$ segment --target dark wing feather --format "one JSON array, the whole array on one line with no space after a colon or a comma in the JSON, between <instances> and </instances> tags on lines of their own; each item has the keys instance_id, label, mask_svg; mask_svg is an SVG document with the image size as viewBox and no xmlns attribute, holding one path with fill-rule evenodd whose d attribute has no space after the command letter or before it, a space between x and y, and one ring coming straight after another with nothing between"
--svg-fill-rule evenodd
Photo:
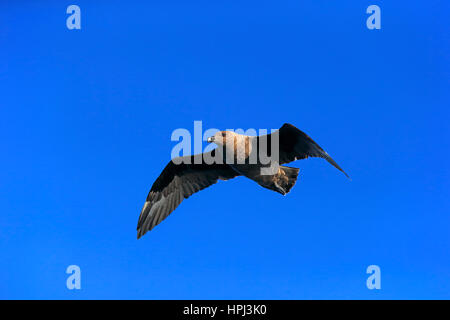
<instances>
[{"instance_id":1,"label":"dark wing feather","mask_svg":"<svg viewBox=\"0 0 450 320\"><path fill-rule=\"evenodd\" d=\"M288 163L296 160L305 159L309 157L319 157L328 161L329 163L349 177L345 171L314 141L306 134L291 124L286 123L277 131L271 134L279 134L279 146L280 144L279 156L280 164ZM270 140L269 136L268 140Z\"/></svg>"},{"instance_id":2,"label":"dark wing feather","mask_svg":"<svg viewBox=\"0 0 450 320\"><path fill-rule=\"evenodd\" d=\"M168 216L171 212L175 210L182 201L197 192L216 183L219 179L223 180L227 180L235 177L239 174L226 164L206 164L203 160L202 154L192 156L186 156L183 160L189 158L190 164L183 161L179 164L174 164L175 159L169 162L160 175L153 184L139 217L137 228L137 235L138 239L157 225ZM198 164L194 163L196 157L202 161ZM212 150L210 156L213 157L215 150Z\"/></svg>"}]
</instances>

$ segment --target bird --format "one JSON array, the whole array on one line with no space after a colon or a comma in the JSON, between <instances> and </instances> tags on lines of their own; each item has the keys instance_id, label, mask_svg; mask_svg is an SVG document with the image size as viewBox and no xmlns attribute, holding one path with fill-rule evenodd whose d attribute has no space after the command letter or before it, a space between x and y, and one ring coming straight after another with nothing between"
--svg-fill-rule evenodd
<instances>
[{"instance_id":1,"label":"bird","mask_svg":"<svg viewBox=\"0 0 450 320\"><path fill-rule=\"evenodd\" d=\"M207 139L207 143L215 143L218 147L208 152L173 158L166 166L151 187L138 219L137 234L138 239L159 224L180 205L183 200L221 180L227 180L242 176L252 180L263 187L284 195L290 192L296 182L300 169L291 167L283 166L283 164L312 157L323 158L349 178L348 174L313 140L305 133L291 124L285 123L281 128L271 134L256 136L249 136L231 131L219 131ZM266 160L261 154L264 147L267 155Z\"/></svg>"}]
</instances>

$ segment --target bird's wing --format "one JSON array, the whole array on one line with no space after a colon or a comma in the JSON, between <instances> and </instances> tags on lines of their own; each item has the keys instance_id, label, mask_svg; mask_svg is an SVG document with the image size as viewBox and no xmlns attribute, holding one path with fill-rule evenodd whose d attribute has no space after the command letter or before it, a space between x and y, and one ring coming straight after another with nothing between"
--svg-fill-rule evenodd
<instances>
[{"instance_id":1,"label":"bird's wing","mask_svg":"<svg viewBox=\"0 0 450 320\"><path fill-rule=\"evenodd\" d=\"M278 130L270 135L277 134L279 135L279 163L282 164L291 162L296 160L305 159L309 157L319 157L326 160L336 168L342 172L348 177L349 177L347 173L314 141L306 134L291 124L286 123ZM268 136L268 143L269 145L271 140Z\"/></svg>"},{"instance_id":2,"label":"bird's wing","mask_svg":"<svg viewBox=\"0 0 450 320\"><path fill-rule=\"evenodd\" d=\"M179 164L175 164L180 158L174 159L168 163L160 175L154 183L149 193L146 201L140 214L137 227L137 237L138 239L147 232L151 230L163 220L185 199L197 192L216 183L219 179L223 180L227 180L240 175L226 164L206 164L203 159L202 154L192 156L187 156L182 158L183 161ZM215 149L208 156L214 155ZM185 163L189 157L190 163ZM199 160L197 165L196 158Z\"/></svg>"}]
</instances>

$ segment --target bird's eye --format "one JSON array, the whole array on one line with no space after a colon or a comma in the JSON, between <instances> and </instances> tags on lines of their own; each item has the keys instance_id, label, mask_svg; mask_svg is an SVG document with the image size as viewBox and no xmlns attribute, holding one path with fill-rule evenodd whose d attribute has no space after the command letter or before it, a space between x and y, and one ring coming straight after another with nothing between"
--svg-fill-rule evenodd
<instances>
[{"instance_id":1,"label":"bird's eye","mask_svg":"<svg viewBox=\"0 0 450 320\"><path fill-rule=\"evenodd\" d=\"M222 137L226 137L226 133L224 132L222 132Z\"/></svg>"}]
</instances>

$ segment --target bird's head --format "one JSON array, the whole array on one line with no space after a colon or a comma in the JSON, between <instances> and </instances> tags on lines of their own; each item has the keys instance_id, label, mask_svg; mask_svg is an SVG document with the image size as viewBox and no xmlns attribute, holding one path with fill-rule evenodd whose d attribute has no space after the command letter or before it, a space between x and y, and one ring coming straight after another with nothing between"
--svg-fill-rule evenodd
<instances>
[{"instance_id":1,"label":"bird's head","mask_svg":"<svg viewBox=\"0 0 450 320\"><path fill-rule=\"evenodd\" d=\"M208 138L207 141L209 143L214 143L218 145L219 146L224 146L227 142L232 142L236 139L234 139L238 134L234 133L236 132L228 131L219 131L214 135Z\"/></svg>"}]
</instances>

